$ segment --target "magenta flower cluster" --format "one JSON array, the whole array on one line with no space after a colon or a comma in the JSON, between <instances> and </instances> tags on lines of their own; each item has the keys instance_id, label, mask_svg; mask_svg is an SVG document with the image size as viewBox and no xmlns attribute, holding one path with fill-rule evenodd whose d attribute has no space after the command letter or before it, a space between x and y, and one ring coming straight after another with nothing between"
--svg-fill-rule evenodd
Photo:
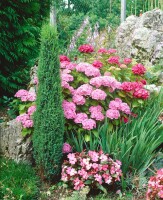
<instances>
[{"instance_id":1,"label":"magenta flower cluster","mask_svg":"<svg viewBox=\"0 0 163 200\"><path fill-rule=\"evenodd\" d=\"M148 183L148 189L146 195L146 200L152 200L159 199L163 199L163 168L162 168L158 170L155 176L150 177L150 179Z\"/></svg>"},{"instance_id":2,"label":"magenta flower cluster","mask_svg":"<svg viewBox=\"0 0 163 200\"><path fill-rule=\"evenodd\" d=\"M98 151L100 152L90 151L88 153L84 152L78 153L69 153L67 157L68 159L69 160L65 160L62 166L62 175L61 180L66 183L75 190L80 190L86 186L92 187L94 186L95 187L106 184L110 185L117 181L120 181L120 177L122 176L121 166L121 162L117 160L113 161L108 155L109 154L104 154L102 150Z\"/></svg>"}]
</instances>

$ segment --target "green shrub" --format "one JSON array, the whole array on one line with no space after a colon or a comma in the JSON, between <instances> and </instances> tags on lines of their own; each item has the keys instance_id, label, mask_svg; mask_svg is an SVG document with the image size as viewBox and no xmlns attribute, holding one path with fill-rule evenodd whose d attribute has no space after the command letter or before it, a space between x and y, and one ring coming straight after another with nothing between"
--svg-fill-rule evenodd
<instances>
[{"instance_id":1,"label":"green shrub","mask_svg":"<svg viewBox=\"0 0 163 200\"><path fill-rule=\"evenodd\" d=\"M20 200L32 200L37 199L39 190L38 186L39 184L39 180L31 166L27 164L19 163L19 164L11 160L6 159L4 158L0 158L0 199L11 200L11 199Z\"/></svg>"},{"instance_id":2,"label":"green shrub","mask_svg":"<svg viewBox=\"0 0 163 200\"><path fill-rule=\"evenodd\" d=\"M38 73L39 84L36 103L37 107L36 113L34 118L34 133L33 140L34 152L34 156L41 172L48 178L55 176L60 174L61 163L62 153L63 137L64 129L64 118L62 109L61 105L62 103L61 88L60 71L60 67L58 55L58 41L57 32L55 28L48 25L44 25L42 29L41 36L41 48L39 60Z\"/></svg>"}]
</instances>

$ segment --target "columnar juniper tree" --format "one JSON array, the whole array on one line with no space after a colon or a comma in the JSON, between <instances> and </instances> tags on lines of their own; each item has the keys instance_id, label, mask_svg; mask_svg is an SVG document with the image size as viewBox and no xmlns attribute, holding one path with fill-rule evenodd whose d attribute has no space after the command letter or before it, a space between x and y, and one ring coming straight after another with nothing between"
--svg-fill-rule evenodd
<instances>
[{"instance_id":1,"label":"columnar juniper tree","mask_svg":"<svg viewBox=\"0 0 163 200\"><path fill-rule=\"evenodd\" d=\"M34 123L35 121L34 130L33 142L34 150L34 156L37 164L39 168L46 178L50 179L55 176L59 175L60 171L62 154L63 137L64 129L64 118L62 108L61 84L60 75L60 66L58 56L58 40L56 28L49 25L44 25L42 29L41 36L41 47L39 60L38 73L39 84L37 96L37 110L34 117Z\"/></svg>"}]
</instances>

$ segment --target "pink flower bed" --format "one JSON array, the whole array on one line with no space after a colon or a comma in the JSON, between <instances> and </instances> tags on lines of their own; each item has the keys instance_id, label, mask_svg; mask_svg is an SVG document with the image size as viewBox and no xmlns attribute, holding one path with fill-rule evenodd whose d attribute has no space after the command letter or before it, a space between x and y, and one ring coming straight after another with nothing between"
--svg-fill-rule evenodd
<instances>
[{"instance_id":1,"label":"pink flower bed","mask_svg":"<svg viewBox=\"0 0 163 200\"><path fill-rule=\"evenodd\" d=\"M148 188L146 196L146 200L150 200L161 199L159 200L163 199L163 168L159 170L158 170L155 176L150 177L150 179L148 183Z\"/></svg>"},{"instance_id":2,"label":"pink flower bed","mask_svg":"<svg viewBox=\"0 0 163 200\"><path fill-rule=\"evenodd\" d=\"M86 186L93 187L97 187L102 186L106 184L110 185L118 181L120 181L120 178L122 174L121 167L121 162L117 160L113 161L108 155L103 153L104 152L100 150L99 152L91 151L87 152L89 153L84 152L78 153L69 153L67 157L68 159L69 160L65 160L62 166L62 175L61 180L67 184L75 190L79 190L85 187Z\"/></svg>"}]
</instances>

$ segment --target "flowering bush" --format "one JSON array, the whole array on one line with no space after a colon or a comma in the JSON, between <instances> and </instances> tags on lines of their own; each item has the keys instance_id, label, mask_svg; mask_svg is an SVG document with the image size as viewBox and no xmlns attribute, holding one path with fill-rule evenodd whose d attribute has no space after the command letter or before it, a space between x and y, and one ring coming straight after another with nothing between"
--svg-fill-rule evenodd
<instances>
[{"instance_id":1,"label":"flowering bush","mask_svg":"<svg viewBox=\"0 0 163 200\"><path fill-rule=\"evenodd\" d=\"M63 90L63 108L66 121L66 129L69 130L73 129L78 131L95 129L105 118L109 118L109 123L113 125L118 125L124 122L128 122L129 116L134 116L137 108L143 106L144 102L149 96L149 92L143 88L146 83L144 76L146 69L141 63L137 64L129 58L125 58L122 62L119 56L116 55L116 49L110 49L109 50L102 48L97 51L99 52L94 52L94 48L90 45L83 45L79 47L79 51L84 55L85 62L74 63L66 56L62 55L60 56L61 76L61 82ZM23 90L19 90L15 96L25 103L34 101L36 98L36 94ZM25 123L26 120L30 120L26 115L17 118L22 122L24 128L32 127L32 122Z\"/></svg>"},{"instance_id":2,"label":"flowering bush","mask_svg":"<svg viewBox=\"0 0 163 200\"><path fill-rule=\"evenodd\" d=\"M163 168L159 170L158 170L155 176L150 177L150 179L148 183L148 188L146 196L146 200L152 200L159 199L163 199Z\"/></svg>"},{"instance_id":3,"label":"flowering bush","mask_svg":"<svg viewBox=\"0 0 163 200\"><path fill-rule=\"evenodd\" d=\"M86 186L89 186L90 188L95 187L100 189L105 190L103 186L106 184L110 185L116 182L116 181L120 181L120 178L122 174L120 167L121 167L121 162L117 160L113 161L107 154L104 154L101 150L98 152L92 151L88 151L88 153L83 152L79 153L71 153L67 155L68 160L65 160L62 167L62 175L61 180L63 181L76 190L79 190Z\"/></svg>"}]
</instances>

